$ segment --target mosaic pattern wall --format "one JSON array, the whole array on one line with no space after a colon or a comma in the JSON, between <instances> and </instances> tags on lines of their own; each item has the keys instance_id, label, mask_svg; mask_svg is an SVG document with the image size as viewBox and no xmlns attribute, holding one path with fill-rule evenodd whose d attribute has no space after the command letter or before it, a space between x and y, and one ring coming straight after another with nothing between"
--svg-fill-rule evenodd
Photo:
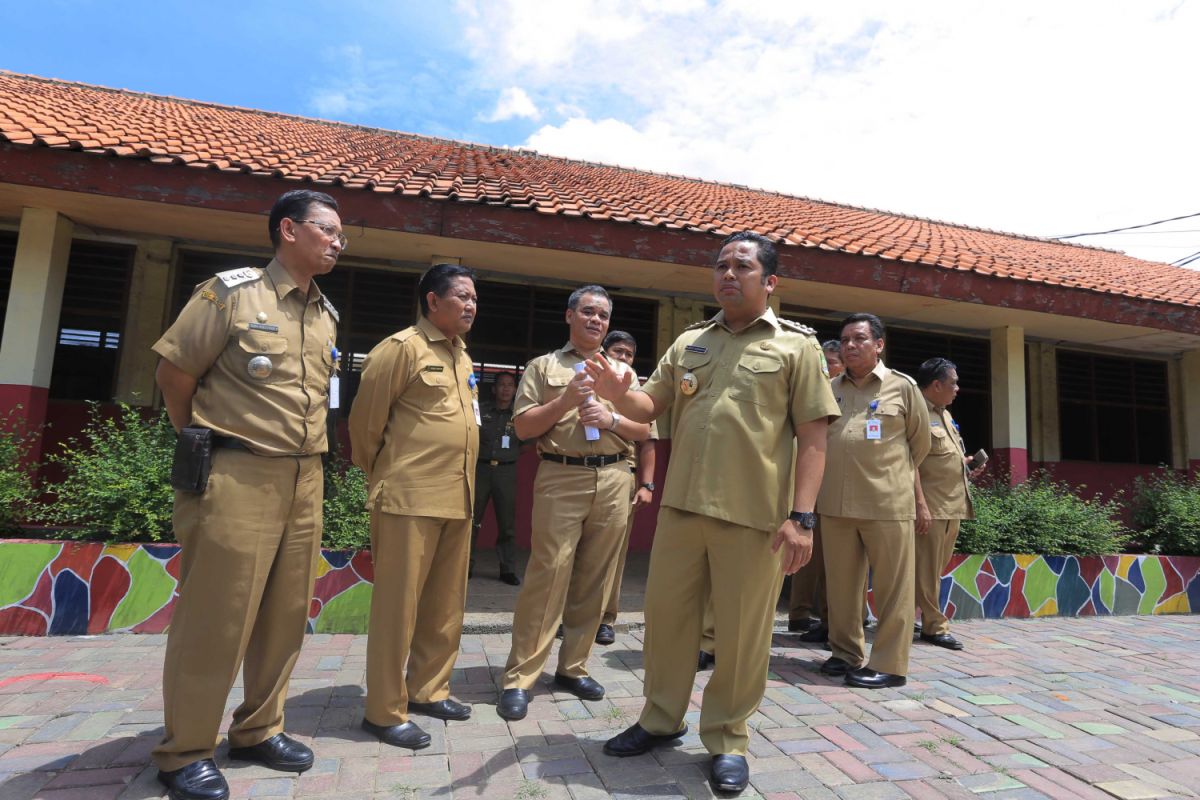
<instances>
[{"instance_id":1,"label":"mosaic pattern wall","mask_svg":"<svg viewBox=\"0 0 1200 800\"><path fill-rule=\"evenodd\" d=\"M122 631L161 634L169 623L178 578L179 550L177 545L0 541L0 635L75 635ZM1006 555L978 556L955 555L941 583L941 603L951 617L959 619L1043 616L1188 613L1200 610L1200 557L1120 556L1093 557ZM309 631L337 633L361 633L367 630L373 569L369 554L323 550L309 615Z\"/></svg>"}]
</instances>

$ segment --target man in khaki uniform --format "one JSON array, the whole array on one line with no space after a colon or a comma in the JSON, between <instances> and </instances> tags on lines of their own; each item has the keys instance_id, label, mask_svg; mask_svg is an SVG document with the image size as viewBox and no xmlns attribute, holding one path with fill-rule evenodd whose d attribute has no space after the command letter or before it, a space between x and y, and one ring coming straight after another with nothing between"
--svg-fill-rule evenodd
<instances>
[{"instance_id":1,"label":"man in khaki uniform","mask_svg":"<svg viewBox=\"0 0 1200 800\"><path fill-rule=\"evenodd\" d=\"M914 616L913 549L916 469L930 449L929 416L925 401L912 378L887 368L880 359L884 346L884 326L875 315L859 313L845 318L841 336L841 353L846 371L831 384L843 416L830 426L827 470L818 498L826 572L830 643L833 654L820 668L828 675L844 675L846 684L864 689L905 685ZM870 567L878 621L870 662L864 665L865 641L862 624L865 609L862 588Z\"/></svg>"},{"instance_id":2,"label":"man in khaki uniform","mask_svg":"<svg viewBox=\"0 0 1200 800\"><path fill-rule=\"evenodd\" d=\"M814 531L814 547L812 559L791 577L788 630L792 632L803 632L800 641L823 643L828 638L827 609L825 590L825 574L819 522ZM821 344L831 381L844 371L840 355L840 341L831 339Z\"/></svg>"},{"instance_id":3,"label":"man in khaki uniform","mask_svg":"<svg viewBox=\"0 0 1200 800\"><path fill-rule=\"evenodd\" d=\"M717 662L704 691L699 736L711 755L710 784L715 791L742 791L749 781L747 720L758 707L765 692L775 605L784 575L796 572L811 556L814 505L823 470L828 420L838 414L829 386L819 344L810 328L776 318L767 303L778 282L776 249L769 239L746 231L726 238L713 270L714 294L722 309L714 318L689 327L672 345L640 392L627 391L631 383L598 358L587 366L600 396L612 398L619 412L647 422L670 408L672 449L652 553L646 593L645 704L639 722L606 743L606 754L632 757L684 734L684 719L692 694L706 604L711 597Z\"/></svg>"},{"instance_id":4,"label":"man in khaki uniform","mask_svg":"<svg viewBox=\"0 0 1200 800\"><path fill-rule=\"evenodd\" d=\"M940 587L942 572L952 555L961 520L974 518L968 483L974 473L969 473L962 438L948 408L957 395L959 379L956 364L944 358L932 358L922 363L917 374L917 383L927 403L930 421L931 449L919 468L916 497L915 579L916 599L922 615L921 641L953 650L963 650L963 645L949 633L949 623L940 606Z\"/></svg>"},{"instance_id":5,"label":"man in khaki uniform","mask_svg":"<svg viewBox=\"0 0 1200 800\"><path fill-rule=\"evenodd\" d=\"M336 311L311 279L331 271L346 245L335 201L325 194L299 189L278 198L267 223L276 256L266 267L229 270L198 286L178 318L153 347L161 358L155 375L174 428L201 427L213 430L214 447L208 484L202 492L176 491L173 524L183 554L178 595L169 630L163 677L165 733L153 756L171 798L215 800L229 796L228 785L212 760L227 697L241 668L244 676L244 700L234 712L228 736L231 759L256 761L276 770L302 772L313 765L312 750L282 733L288 681L303 641L322 532L323 475L320 454L327 451L326 418L331 378L336 370Z\"/></svg>"},{"instance_id":6,"label":"man in khaki uniform","mask_svg":"<svg viewBox=\"0 0 1200 800\"><path fill-rule=\"evenodd\" d=\"M630 445L630 456L631 468L635 476L635 485L626 527L614 566L610 589L599 629L596 636L596 643L604 645L614 644L615 638L614 626L619 611L620 595L629 542L637 511L651 503L655 492L654 475L656 465L655 442L658 438L657 426L652 421L648 439ZM606 355L632 369L637 350L636 341L632 335L624 331L612 331L605 337L603 348Z\"/></svg>"},{"instance_id":7,"label":"man in khaki uniform","mask_svg":"<svg viewBox=\"0 0 1200 800\"><path fill-rule=\"evenodd\" d=\"M474 572L476 542L482 527L488 503L492 502L497 528L496 551L499 563L499 580L511 586L519 586L521 581L516 572L515 517L518 473L517 464L523 442L517 438L512 420L513 406L517 381L514 373L505 371L496 374L494 382L494 400L481 403L480 447L475 476L475 493L471 553L468 576Z\"/></svg>"},{"instance_id":8,"label":"man in khaki uniform","mask_svg":"<svg viewBox=\"0 0 1200 800\"><path fill-rule=\"evenodd\" d=\"M650 427L626 419L591 394L588 377L575 366L600 353L612 310L611 300L602 286L581 286L570 295L566 316L571 338L564 347L529 361L522 378L514 407L514 423L520 439L536 439L541 462L535 481L530 558L514 612L512 646L503 677L497 713L507 720L519 720L526 716L530 692L547 661L560 617L564 633L553 684L587 701L604 697L604 688L584 668L600 623L617 554L628 517L633 480L626 457L630 442L646 439Z\"/></svg>"},{"instance_id":9,"label":"man in khaki uniform","mask_svg":"<svg viewBox=\"0 0 1200 800\"><path fill-rule=\"evenodd\" d=\"M464 613L472 521L472 493L479 441L479 412L476 374L462 338L473 325L477 304L473 271L454 264L437 264L422 276L417 289L422 314L417 323L380 342L365 358L359 389L349 420L353 462L367 473L372 557L375 571L367 648L367 699L362 727L388 745L412 749L427 747L431 737L408 717L413 712L445 720L466 720L471 708L449 698L450 675L458 653Z\"/></svg>"}]
</instances>

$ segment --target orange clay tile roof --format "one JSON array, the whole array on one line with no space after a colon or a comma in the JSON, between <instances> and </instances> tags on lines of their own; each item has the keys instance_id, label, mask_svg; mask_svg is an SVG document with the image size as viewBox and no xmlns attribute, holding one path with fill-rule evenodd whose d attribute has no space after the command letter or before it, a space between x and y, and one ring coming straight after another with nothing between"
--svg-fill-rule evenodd
<instances>
[{"instance_id":1,"label":"orange clay tile roof","mask_svg":"<svg viewBox=\"0 0 1200 800\"><path fill-rule=\"evenodd\" d=\"M1200 305L1200 272L1145 261L1109 251L990 231L706 181L317 120L0 72L0 141L146 160L163 165L182 165L451 201L500 205L537 212L723 235L748 228L787 245L836 251L1189 306Z\"/></svg>"}]
</instances>

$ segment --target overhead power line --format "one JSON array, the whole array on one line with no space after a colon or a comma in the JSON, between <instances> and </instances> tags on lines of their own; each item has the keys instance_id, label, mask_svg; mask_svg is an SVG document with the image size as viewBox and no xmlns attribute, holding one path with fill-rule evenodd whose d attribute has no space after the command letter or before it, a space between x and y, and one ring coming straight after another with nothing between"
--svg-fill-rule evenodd
<instances>
[{"instance_id":1,"label":"overhead power line","mask_svg":"<svg viewBox=\"0 0 1200 800\"><path fill-rule=\"evenodd\" d=\"M1189 264L1200 259L1200 251L1179 259L1173 262L1172 265L1179 267L1187 266Z\"/></svg>"},{"instance_id":2,"label":"overhead power line","mask_svg":"<svg viewBox=\"0 0 1200 800\"><path fill-rule=\"evenodd\" d=\"M1050 237L1062 240L1090 236L1094 236L1110 234L1158 225L1170 222L1191 218L1200 217L1200 212L1175 217L1142 224L1102 231L1080 233L1062 236Z\"/></svg>"}]
</instances>

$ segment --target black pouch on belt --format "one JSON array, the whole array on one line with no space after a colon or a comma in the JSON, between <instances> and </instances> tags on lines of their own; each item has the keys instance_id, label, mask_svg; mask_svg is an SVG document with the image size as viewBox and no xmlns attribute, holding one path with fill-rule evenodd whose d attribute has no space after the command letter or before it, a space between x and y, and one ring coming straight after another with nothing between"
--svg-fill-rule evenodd
<instances>
[{"instance_id":1,"label":"black pouch on belt","mask_svg":"<svg viewBox=\"0 0 1200 800\"><path fill-rule=\"evenodd\" d=\"M206 489L211 468L213 445L213 430L201 427L184 427L178 435L171 475L171 486L177 490L198 493L203 493Z\"/></svg>"}]
</instances>

